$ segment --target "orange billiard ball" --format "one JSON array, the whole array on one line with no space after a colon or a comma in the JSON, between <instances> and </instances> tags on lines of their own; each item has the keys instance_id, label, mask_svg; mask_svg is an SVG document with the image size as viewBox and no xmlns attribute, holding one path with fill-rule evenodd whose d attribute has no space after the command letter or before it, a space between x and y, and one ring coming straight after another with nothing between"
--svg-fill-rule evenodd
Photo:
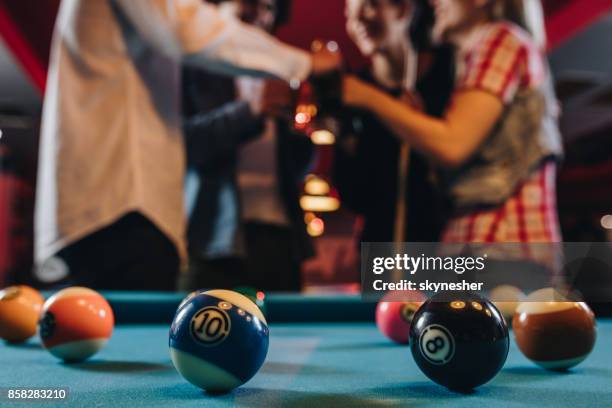
<instances>
[{"instance_id":1,"label":"orange billiard ball","mask_svg":"<svg viewBox=\"0 0 612 408\"><path fill-rule=\"evenodd\" d=\"M104 297L95 291L84 287L71 287L62 290L55 294L45 302L39 326L39 332L44 347L53 355L67 362L76 362L83 361L95 354L107 343L112 334L114 326L114 317L112 309Z\"/></svg>"},{"instance_id":2,"label":"orange billiard ball","mask_svg":"<svg viewBox=\"0 0 612 408\"><path fill-rule=\"evenodd\" d=\"M36 289L23 285L9 287L0 291L0 337L10 342L23 342L36 334L37 325L44 301L43 296Z\"/></svg>"},{"instance_id":3,"label":"orange billiard ball","mask_svg":"<svg viewBox=\"0 0 612 408\"><path fill-rule=\"evenodd\" d=\"M517 345L523 354L529 359L538 365L549 370L567 370L577 365L587 358L593 349L596 341L596 326L595 315L586 303L578 301L572 301L554 288L544 288L531 293L524 302L519 305L513 318L513 329Z\"/></svg>"}]
</instances>

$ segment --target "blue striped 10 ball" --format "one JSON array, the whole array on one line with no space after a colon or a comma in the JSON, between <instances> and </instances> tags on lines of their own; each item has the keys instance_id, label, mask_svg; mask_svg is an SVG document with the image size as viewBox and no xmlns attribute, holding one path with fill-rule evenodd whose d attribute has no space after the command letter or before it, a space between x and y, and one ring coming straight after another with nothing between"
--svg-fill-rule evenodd
<instances>
[{"instance_id":1,"label":"blue striped 10 ball","mask_svg":"<svg viewBox=\"0 0 612 408\"><path fill-rule=\"evenodd\" d=\"M233 291L225 290L212 290L191 293L179 306L170 329L169 344L171 358L176 369L186 380L208 392L227 392L243 384L252 378L262 366L268 351L269 339L269 329L265 318L257 306L245 296Z\"/></svg>"}]
</instances>

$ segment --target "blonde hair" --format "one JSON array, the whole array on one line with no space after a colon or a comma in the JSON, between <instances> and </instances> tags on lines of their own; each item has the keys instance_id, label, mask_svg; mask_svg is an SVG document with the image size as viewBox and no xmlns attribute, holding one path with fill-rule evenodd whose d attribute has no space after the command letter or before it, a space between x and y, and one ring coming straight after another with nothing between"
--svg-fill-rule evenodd
<instances>
[{"instance_id":1,"label":"blonde hair","mask_svg":"<svg viewBox=\"0 0 612 408\"><path fill-rule=\"evenodd\" d=\"M492 0L491 4L492 10L492 15L493 19L498 20L502 19L510 21L518 25L531 34L535 42L541 49L545 49L547 40L544 22L544 15L541 2L540 0Z\"/></svg>"}]
</instances>

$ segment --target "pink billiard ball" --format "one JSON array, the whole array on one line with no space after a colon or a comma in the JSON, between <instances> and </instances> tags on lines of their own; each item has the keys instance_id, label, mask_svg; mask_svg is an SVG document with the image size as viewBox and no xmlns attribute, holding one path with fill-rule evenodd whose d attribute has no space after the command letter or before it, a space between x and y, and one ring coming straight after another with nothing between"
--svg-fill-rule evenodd
<instances>
[{"instance_id":1,"label":"pink billiard ball","mask_svg":"<svg viewBox=\"0 0 612 408\"><path fill-rule=\"evenodd\" d=\"M400 344L408 344L409 340L409 334L413 316L427 298L421 292L415 292L405 295L398 294L391 292L385 295L377 305L376 310L376 324L381 333L393 341Z\"/></svg>"}]
</instances>

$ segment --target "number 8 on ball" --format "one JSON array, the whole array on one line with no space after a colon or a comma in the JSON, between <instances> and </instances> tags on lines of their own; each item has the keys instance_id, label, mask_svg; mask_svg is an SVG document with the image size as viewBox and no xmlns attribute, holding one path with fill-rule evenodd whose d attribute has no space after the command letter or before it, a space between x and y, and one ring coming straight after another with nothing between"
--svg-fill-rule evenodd
<instances>
[{"instance_id":1,"label":"number 8 on ball","mask_svg":"<svg viewBox=\"0 0 612 408\"><path fill-rule=\"evenodd\" d=\"M440 365L448 363L453 357L455 349L455 343L452 334L443 326L434 324L426 327L422 332L419 341L419 347L422 354L430 363Z\"/></svg>"}]
</instances>

